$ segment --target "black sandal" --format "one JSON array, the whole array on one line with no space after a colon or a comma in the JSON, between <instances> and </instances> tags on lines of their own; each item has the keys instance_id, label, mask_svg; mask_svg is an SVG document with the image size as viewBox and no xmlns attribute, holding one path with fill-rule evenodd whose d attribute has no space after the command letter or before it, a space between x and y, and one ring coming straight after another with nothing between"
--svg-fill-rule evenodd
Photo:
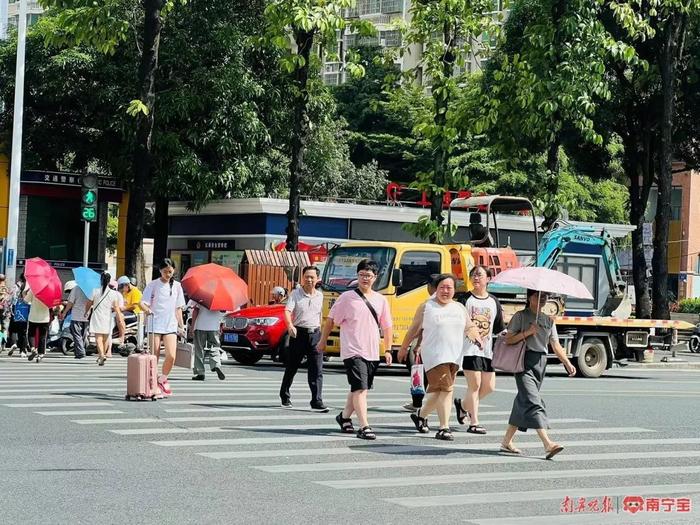
<instances>
[{"instance_id":1,"label":"black sandal","mask_svg":"<svg viewBox=\"0 0 700 525\"><path fill-rule=\"evenodd\" d=\"M436 433L435 438L439 440L452 441L454 441L454 437L449 428L445 428L447 429L441 429Z\"/></svg>"},{"instance_id":2,"label":"black sandal","mask_svg":"<svg viewBox=\"0 0 700 525\"><path fill-rule=\"evenodd\" d=\"M467 418L470 418L470 413L462 407L462 399L458 398L454 400L454 404L456 409L456 416L457 420L460 425L464 425Z\"/></svg>"},{"instance_id":3,"label":"black sandal","mask_svg":"<svg viewBox=\"0 0 700 525\"><path fill-rule=\"evenodd\" d=\"M370 440L374 440L376 439L376 435L371 428L372 427L367 426L362 428L357 432L357 437L361 439Z\"/></svg>"},{"instance_id":4,"label":"black sandal","mask_svg":"<svg viewBox=\"0 0 700 525\"><path fill-rule=\"evenodd\" d=\"M479 425L471 425L467 428L467 432L470 433L482 435L488 434L486 430L483 426Z\"/></svg>"},{"instance_id":5,"label":"black sandal","mask_svg":"<svg viewBox=\"0 0 700 525\"><path fill-rule=\"evenodd\" d=\"M419 417L419 410L418 413L409 414L415 426L417 431L421 433L427 433L430 431L428 425L427 418Z\"/></svg>"},{"instance_id":6,"label":"black sandal","mask_svg":"<svg viewBox=\"0 0 700 525\"><path fill-rule=\"evenodd\" d=\"M342 418L342 411L334 418L339 425L342 433L350 434L354 433L354 429L351 418Z\"/></svg>"}]
</instances>

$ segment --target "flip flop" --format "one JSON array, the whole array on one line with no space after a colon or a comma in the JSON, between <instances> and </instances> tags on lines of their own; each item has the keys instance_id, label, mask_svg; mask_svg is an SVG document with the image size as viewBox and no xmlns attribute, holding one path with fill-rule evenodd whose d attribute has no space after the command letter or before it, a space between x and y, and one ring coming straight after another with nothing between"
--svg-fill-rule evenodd
<instances>
[{"instance_id":1,"label":"flip flop","mask_svg":"<svg viewBox=\"0 0 700 525\"><path fill-rule=\"evenodd\" d=\"M521 450L516 448L511 445L507 445L501 444L500 448L500 452L512 454L521 455L522 451Z\"/></svg>"},{"instance_id":2,"label":"flip flop","mask_svg":"<svg viewBox=\"0 0 700 525\"><path fill-rule=\"evenodd\" d=\"M545 458L546 460L550 460L556 455L562 451L564 447L560 445L555 445L550 449L548 450L546 455Z\"/></svg>"},{"instance_id":3,"label":"flip flop","mask_svg":"<svg viewBox=\"0 0 700 525\"><path fill-rule=\"evenodd\" d=\"M467 427L467 432L470 433L482 435L488 434L486 430L483 426L479 425L469 425L468 429Z\"/></svg>"}]
</instances>

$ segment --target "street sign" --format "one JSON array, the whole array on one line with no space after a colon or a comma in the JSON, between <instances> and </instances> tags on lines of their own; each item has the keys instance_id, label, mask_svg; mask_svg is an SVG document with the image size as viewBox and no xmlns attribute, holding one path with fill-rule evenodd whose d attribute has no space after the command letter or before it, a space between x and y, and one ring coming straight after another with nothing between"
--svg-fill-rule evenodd
<instances>
[{"instance_id":1,"label":"street sign","mask_svg":"<svg viewBox=\"0 0 700 525\"><path fill-rule=\"evenodd\" d=\"M97 220L98 190L98 180L97 176L90 174L82 176L81 187L81 217L83 221L90 222L94 222Z\"/></svg>"}]
</instances>

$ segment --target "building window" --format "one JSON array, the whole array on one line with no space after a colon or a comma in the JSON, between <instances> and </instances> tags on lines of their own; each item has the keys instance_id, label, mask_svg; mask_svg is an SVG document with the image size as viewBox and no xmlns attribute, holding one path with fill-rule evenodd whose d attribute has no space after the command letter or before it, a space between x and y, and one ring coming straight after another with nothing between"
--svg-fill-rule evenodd
<instances>
[{"instance_id":1,"label":"building window","mask_svg":"<svg viewBox=\"0 0 700 525\"><path fill-rule=\"evenodd\" d=\"M380 41L381 45L388 47L399 47L401 44L401 35L400 31L396 30L390 31L380 31Z\"/></svg>"},{"instance_id":2,"label":"building window","mask_svg":"<svg viewBox=\"0 0 700 525\"><path fill-rule=\"evenodd\" d=\"M381 5L381 12L385 14L398 13L403 12L403 0L382 0Z\"/></svg>"},{"instance_id":3,"label":"building window","mask_svg":"<svg viewBox=\"0 0 700 525\"><path fill-rule=\"evenodd\" d=\"M358 0L357 4L357 8L359 15L363 15L380 14L380 0Z\"/></svg>"},{"instance_id":4,"label":"building window","mask_svg":"<svg viewBox=\"0 0 700 525\"><path fill-rule=\"evenodd\" d=\"M441 254L436 252L414 251L404 253L401 259L400 267L403 275L403 281L402 285L397 292L400 295L424 286L430 281L430 276L440 272L441 264Z\"/></svg>"},{"instance_id":5,"label":"building window","mask_svg":"<svg viewBox=\"0 0 700 525\"><path fill-rule=\"evenodd\" d=\"M671 197L671 220L681 220L682 208L682 202L683 196L682 191L682 187L673 187Z\"/></svg>"}]
</instances>

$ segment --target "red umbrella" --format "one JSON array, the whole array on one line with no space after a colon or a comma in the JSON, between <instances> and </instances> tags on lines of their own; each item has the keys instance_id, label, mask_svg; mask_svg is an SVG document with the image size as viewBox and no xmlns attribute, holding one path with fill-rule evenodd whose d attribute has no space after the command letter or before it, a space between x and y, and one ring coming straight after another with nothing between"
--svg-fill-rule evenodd
<instances>
[{"instance_id":1,"label":"red umbrella","mask_svg":"<svg viewBox=\"0 0 700 525\"><path fill-rule=\"evenodd\" d=\"M50 308L60 305L62 300L62 283L55 269L44 260L38 257L25 260L25 276L30 289L35 297L45 305Z\"/></svg>"},{"instance_id":2,"label":"red umbrella","mask_svg":"<svg viewBox=\"0 0 700 525\"><path fill-rule=\"evenodd\" d=\"M232 269L216 264L211 263L193 267L188 270L181 282L184 290L190 298L211 310L232 311L248 302L248 286Z\"/></svg>"}]
</instances>

